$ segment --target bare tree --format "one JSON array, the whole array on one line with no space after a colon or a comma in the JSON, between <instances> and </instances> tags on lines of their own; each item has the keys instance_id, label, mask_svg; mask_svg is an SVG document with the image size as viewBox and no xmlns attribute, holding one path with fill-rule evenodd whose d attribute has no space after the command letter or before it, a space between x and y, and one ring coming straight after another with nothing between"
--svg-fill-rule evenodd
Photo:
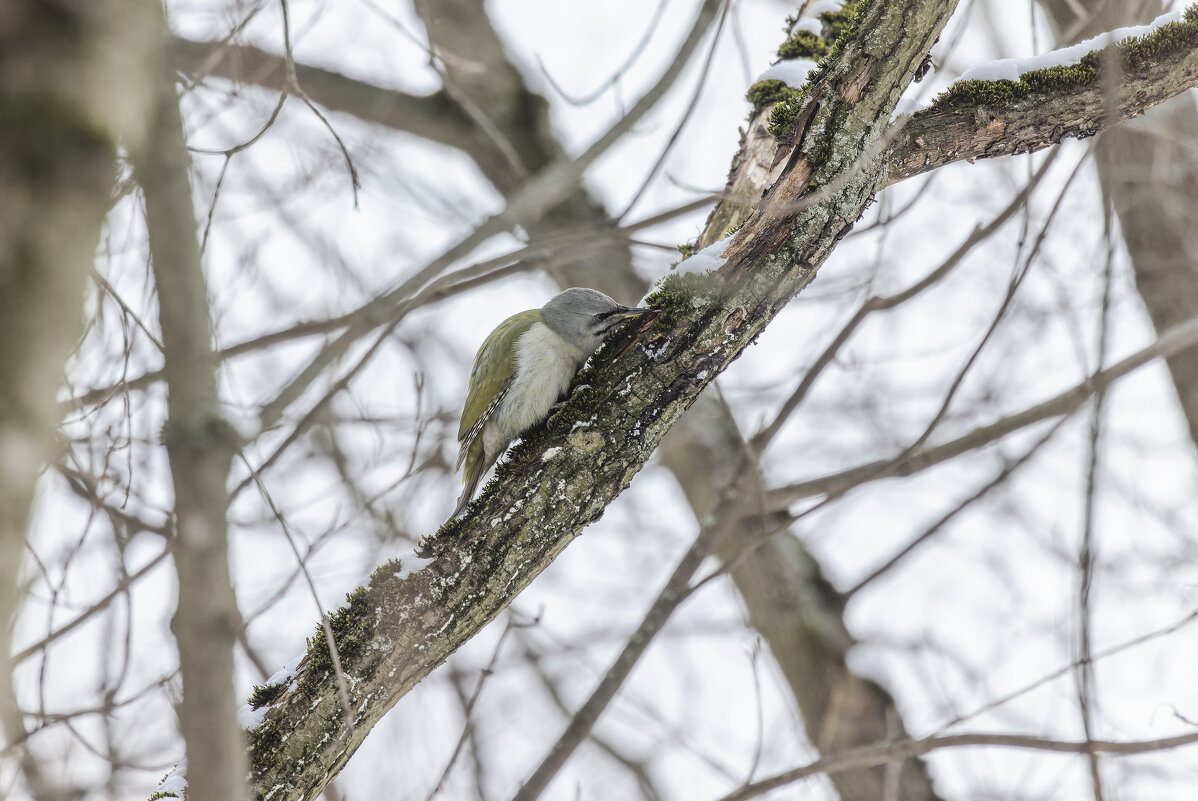
<instances>
[{"instance_id":1,"label":"bare tree","mask_svg":"<svg viewBox=\"0 0 1198 801\"><path fill-rule=\"evenodd\" d=\"M189 760L160 789L192 798L239 798L247 753L254 797L316 798L330 784L385 713L499 614L507 620L474 684L455 661L452 696L464 723L433 796L469 754L479 798L495 793L495 759L477 701L516 645L556 711L566 728L535 769L524 767L519 799L539 797L580 747L595 746L650 799L663 793L652 762L596 727L674 612L727 575L801 717L811 762L761 778L764 731L743 777L703 755L746 798L822 773L841 799L940 798L920 757L933 750L986 745L1087 755L1101 797L1100 754L1149 753L1194 742L1192 735L1141 741L1106 740L1079 679L1084 740L980 731L910 738L928 722L903 720L913 701L859 661L860 640L845 610L964 516L1000 494L1094 401L1085 541L1104 491L1098 473L1105 392L1142 364L1166 356L1185 406L1184 356L1198 339L1183 280L1154 295L1144 275L1183 275L1184 239L1132 233L1145 203L1114 198L1149 309L1159 338L1113 364L1078 333L1085 373L1044 393L991 395L975 381L1019 307L1089 160L1049 157L991 198L999 208L905 284L866 264L828 302L830 335L806 343L803 373L769 390L767 410L709 387L805 288L844 239L895 230L925 191L895 210L888 194L854 230L881 190L963 161L1028 153L1109 129L1198 83L1194 11L1144 37L1012 80L960 81L912 118L892 114L958 5L891 0L805 9L787 23L781 64L821 63L807 81L760 80L725 187L635 221L629 212L661 189L663 165L686 141L718 45L738 36L741 8L710 1L686 28L658 10L629 64L662 29L682 34L657 78L625 97L626 66L603 86L618 98L620 115L573 158L551 124L553 103L576 103L548 72L534 79L480 2L418 3L408 21L367 3L363 11L426 61L441 89L422 97L307 64L299 56L319 17L293 4L231 6L226 39L171 38L177 83L160 61L168 37L155 8L138 9L145 79L140 102L150 135L117 130L123 149L113 196L113 148L98 154L90 231L108 209L86 332L69 373L70 403L50 404L75 332L27 366L41 371L38 430L44 444L32 463L52 465L50 497L71 498L85 514L76 545L38 563L24 602L26 620L45 607L47 624L15 652L18 685L41 688L7 704L8 749L25 754L25 784L35 796L51 797L36 775L55 742L80 743L109 765L109 794L147 761L126 751L119 710L143 697L175 702ZM453 394L428 382L455 347L453 330L428 328L423 316L518 273L541 269L561 285L587 284L631 302L646 288L634 267L645 233L716 202L693 247L720 245L709 273L668 277L650 298L663 313L614 340L589 366L568 402L516 448L466 517L430 533L427 497L448 494L442 443L453 418ZM671 552L674 570L633 633L578 634L579 641L612 639L610 667L590 690L554 671L537 613L504 611L627 486L658 446L699 526L695 540ZM840 410L843 420L879 420L874 443L810 477L777 468L799 423L828 419L820 394L877 321L933 298L1016 220L1021 230L1011 279L975 294L997 302L963 365L928 382L931 413L911 432L868 407ZM1004 451L985 476L891 557L847 581L805 537L881 479L922 474L950 460L970 475L998 443ZM362 174L393 183L412 216L390 236L388 250L417 254L399 280L371 271L329 231L294 212L294 198L334 190L358 201ZM236 727L235 655L239 649L265 680L279 645L249 627L276 608L329 609L327 576L312 568L332 544L383 565L318 625L304 657L257 688ZM583 179L677 92L689 69L704 75L620 215ZM167 558L176 563L178 678L133 657L135 595ZM46 698L62 647L101 620L111 631L97 709L55 713ZM363 130L402 132L461 152L498 196L480 216L448 175L390 163L406 144ZM100 597L66 617L82 546L100 539L120 568ZM324 272L347 296L312 306L303 276L263 268L293 248L322 256ZM260 587L230 580L229 551L280 572ZM243 220L247 196L284 222L278 237L262 241ZM259 152L283 130L301 157L291 174ZM411 375L395 412L378 403L379 380ZM1090 28L1061 22L1065 40L1126 22L1095 15ZM76 300L95 237L74 248ZM1084 645L1072 667L1083 673L1109 650ZM1109 186L1117 164L1104 140L1097 160ZM332 506L301 488L333 479ZM1115 287L1098 302L1106 344ZM27 510L37 470L26 468L20 497ZM23 548L24 511L4 540ZM79 722L98 713L104 747ZM281 537L284 550L260 551L257 535ZM1092 307L1080 297L1059 312L1063 320ZM1155 249L1157 267L1143 269L1137 246ZM1078 576L1102 569L1083 549ZM742 436L748 415L765 416L759 428ZM277 33L275 52L262 46L261 30ZM145 277L127 269L144 250ZM1157 218L1180 207L1165 196ZM56 447L55 417L68 414ZM61 285L45 301L63 305Z\"/></svg>"}]
</instances>

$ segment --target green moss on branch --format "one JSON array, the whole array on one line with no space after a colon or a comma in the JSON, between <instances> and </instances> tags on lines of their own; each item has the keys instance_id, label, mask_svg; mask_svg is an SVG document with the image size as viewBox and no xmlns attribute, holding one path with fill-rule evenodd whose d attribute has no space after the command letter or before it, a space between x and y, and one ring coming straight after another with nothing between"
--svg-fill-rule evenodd
<instances>
[{"instance_id":1,"label":"green moss on branch","mask_svg":"<svg viewBox=\"0 0 1198 801\"><path fill-rule=\"evenodd\" d=\"M744 97L754 106L754 111L769 105L785 101L801 91L788 86L784 81L773 79L761 80L751 86ZM684 252L684 258L689 255Z\"/></svg>"},{"instance_id":2,"label":"green moss on branch","mask_svg":"<svg viewBox=\"0 0 1198 801\"><path fill-rule=\"evenodd\" d=\"M248 700L250 707L255 710L273 703L279 698L289 685L291 681L283 681L270 684L259 685L255 685L253 690Z\"/></svg>"},{"instance_id":3,"label":"green moss on branch","mask_svg":"<svg viewBox=\"0 0 1198 801\"><path fill-rule=\"evenodd\" d=\"M1101 80L1109 58L1107 50L1095 50L1086 54L1076 64L1054 66L1022 73L1017 80L965 80L956 82L938 97L928 111L975 106L1004 107L1029 96L1056 93L1092 86ZM1128 38L1114 44L1120 72L1137 71L1147 66L1198 48L1198 6L1190 6L1179 21L1166 24L1144 36Z\"/></svg>"},{"instance_id":4,"label":"green moss on branch","mask_svg":"<svg viewBox=\"0 0 1198 801\"><path fill-rule=\"evenodd\" d=\"M389 585L398 580L395 575L401 568L400 560L389 560L374 570L368 584L357 588L346 596L346 604L328 615L329 627L333 634L342 669L348 672L357 662L376 627L374 611L381 605L380 594L386 593ZM307 652L307 667L298 683L303 692L312 692L335 671L323 624L317 627Z\"/></svg>"},{"instance_id":5,"label":"green moss on branch","mask_svg":"<svg viewBox=\"0 0 1198 801\"><path fill-rule=\"evenodd\" d=\"M806 30L799 30L791 34L777 50L778 57L783 60L806 59L816 61L825 56L829 51L829 44L819 36Z\"/></svg>"},{"instance_id":6,"label":"green moss on branch","mask_svg":"<svg viewBox=\"0 0 1198 801\"><path fill-rule=\"evenodd\" d=\"M829 65L836 64L847 43L852 37L857 26L875 0L848 0L839 11L821 13L819 17L829 32L833 42L820 59L816 71L809 77L806 87L785 98L770 111L769 132L780 141L793 138L801 109L809 94L809 88L824 80Z\"/></svg>"},{"instance_id":7,"label":"green moss on branch","mask_svg":"<svg viewBox=\"0 0 1198 801\"><path fill-rule=\"evenodd\" d=\"M799 111L809 94L809 88L823 77L827 64L835 60L850 36L857 21L872 0L848 0L840 10L820 13L819 18L829 36L818 36L806 30L794 30L799 19L792 17L787 19L787 38L776 52L782 60L807 59L817 62L817 67L804 88L794 88L779 80L767 79L753 84L746 93L746 98L753 106L755 115L762 108L773 105L769 120L769 133L778 139L786 139L793 134Z\"/></svg>"},{"instance_id":8,"label":"green moss on branch","mask_svg":"<svg viewBox=\"0 0 1198 801\"><path fill-rule=\"evenodd\" d=\"M818 17L828 30L832 41L837 42L844 35L851 30L858 17L860 3L854 2L846 2L840 10L822 12Z\"/></svg>"}]
</instances>

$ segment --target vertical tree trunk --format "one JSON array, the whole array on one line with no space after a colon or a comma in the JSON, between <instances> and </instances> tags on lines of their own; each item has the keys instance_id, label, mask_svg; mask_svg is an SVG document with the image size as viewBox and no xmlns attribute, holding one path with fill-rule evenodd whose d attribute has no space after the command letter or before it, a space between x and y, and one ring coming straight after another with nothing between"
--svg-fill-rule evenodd
<instances>
[{"instance_id":1,"label":"vertical tree trunk","mask_svg":"<svg viewBox=\"0 0 1198 801\"><path fill-rule=\"evenodd\" d=\"M228 471L237 447L237 435L220 414L206 285L197 241L187 153L172 69L168 69L164 55L168 31L155 1L158 59L154 117L145 146L133 152L136 177L144 190L147 225L159 313L168 397L168 418L164 438L172 475L176 533L173 549L178 581L178 606L171 625L178 643L183 691L178 721L186 746L189 801L234 801L248 797L246 742L236 719L233 650L240 619L229 575L226 520Z\"/></svg>"},{"instance_id":2,"label":"vertical tree trunk","mask_svg":"<svg viewBox=\"0 0 1198 801\"><path fill-rule=\"evenodd\" d=\"M1194 153L1198 140L1198 114L1192 92L1171 99L1154 111L1151 118L1132 121L1103 132L1097 148L1098 171L1104 194L1114 207L1131 261L1138 290L1157 333L1198 315L1198 168ZM1080 1L1080 6L1090 12L1090 19L1079 18L1072 7L1080 0L1040 0L1062 46L1117 26L1149 22L1163 11L1159 0L1128 0L1124 2ZM1198 446L1198 347L1169 356L1166 362L1194 443Z\"/></svg>"},{"instance_id":3,"label":"vertical tree trunk","mask_svg":"<svg viewBox=\"0 0 1198 801\"><path fill-rule=\"evenodd\" d=\"M138 0L121 0L104 4L6 0L0 16L0 394L0 619L6 627L19 609L18 575L25 556L26 539L37 478L56 454L57 396L67 358L83 329L83 295L115 175L116 141L137 142L144 125L148 104L144 69L136 43L141 33ZM0 651L0 708L8 745L23 741L25 731L10 678L7 643ZM54 798L53 782L39 771L30 753L24 752L23 769L33 795Z\"/></svg>"}]
</instances>

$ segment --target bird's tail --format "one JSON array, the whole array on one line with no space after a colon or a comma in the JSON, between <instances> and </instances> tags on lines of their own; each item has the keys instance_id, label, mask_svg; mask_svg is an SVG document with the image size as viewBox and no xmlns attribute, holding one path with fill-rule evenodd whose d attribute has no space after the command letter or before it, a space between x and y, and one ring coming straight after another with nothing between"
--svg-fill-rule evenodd
<instances>
[{"instance_id":1,"label":"bird's tail","mask_svg":"<svg viewBox=\"0 0 1198 801\"><path fill-rule=\"evenodd\" d=\"M463 473L463 481L464 487L451 517L458 517L466 508L473 496L479 482L488 467L482 453L483 448L479 447L479 454L470 454L465 460L465 469Z\"/></svg>"}]
</instances>

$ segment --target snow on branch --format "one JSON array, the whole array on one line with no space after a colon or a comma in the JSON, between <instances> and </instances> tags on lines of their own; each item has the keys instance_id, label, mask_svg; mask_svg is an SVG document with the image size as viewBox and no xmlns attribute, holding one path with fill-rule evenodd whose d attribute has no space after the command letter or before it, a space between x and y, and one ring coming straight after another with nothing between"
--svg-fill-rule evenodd
<instances>
[{"instance_id":1,"label":"snow on branch","mask_svg":"<svg viewBox=\"0 0 1198 801\"><path fill-rule=\"evenodd\" d=\"M1070 137L1089 137L1116 123L1138 115L1164 100L1198 85L1198 4L1183 12L1163 16L1147 27L1119 29L1088 41L1105 46L1113 42L1113 50L1093 49L1079 54L1075 46L997 69L980 69L980 74L1016 72L1018 79L959 80L927 108L917 113L895 137L890 149L888 184L958 161L1036 151ZM1106 79L1111 69L1118 69L1116 91L1111 93ZM1118 39L1127 30L1134 35Z\"/></svg>"},{"instance_id":2,"label":"snow on branch","mask_svg":"<svg viewBox=\"0 0 1198 801\"><path fill-rule=\"evenodd\" d=\"M984 81L1007 80L1016 81L1025 73L1060 66L1069 66L1078 64L1093 51L1102 51L1111 44L1133 39L1142 39L1154 33L1165 25L1182 21L1183 12L1172 12L1161 15L1147 25L1122 27L1096 36L1073 45L1030 57L1001 59L976 65L965 72L961 77L961 81L977 80Z\"/></svg>"}]
</instances>

